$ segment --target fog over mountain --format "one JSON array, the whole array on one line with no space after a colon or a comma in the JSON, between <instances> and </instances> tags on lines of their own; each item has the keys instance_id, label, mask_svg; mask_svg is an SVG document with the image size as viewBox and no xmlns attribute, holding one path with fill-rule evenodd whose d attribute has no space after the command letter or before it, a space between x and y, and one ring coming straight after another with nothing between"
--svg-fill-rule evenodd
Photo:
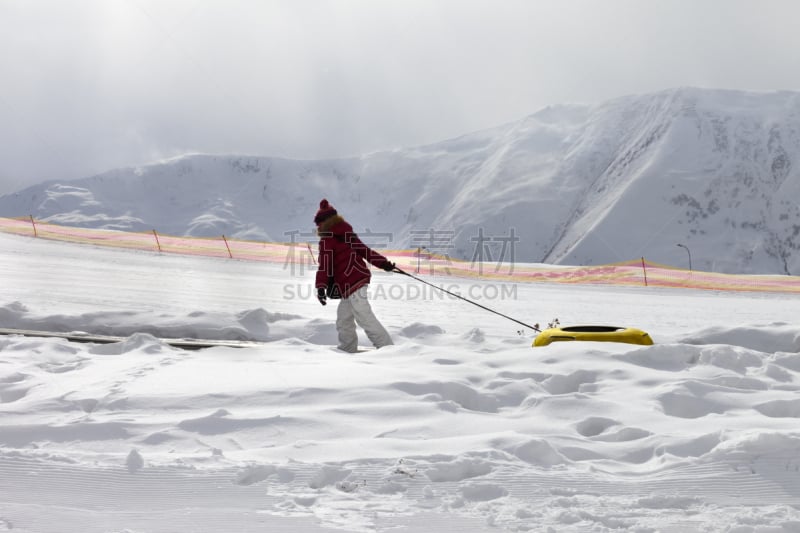
<instances>
[{"instance_id":1,"label":"fog over mountain","mask_svg":"<svg viewBox=\"0 0 800 533\"><path fill-rule=\"evenodd\" d=\"M721 272L799 274L800 259L800 92L751 93L735 91L681 88L611 100L598 105L554 105L518 121L433 144L334 160L292 160L262 156L190 155L142 167L111 170L99 175L72 181L53 180L0 197L0 217L29 216L59 224L183 235L232 237L277 241L314 241L312 217L324 196L373 244L392 248L423 247L458 258L580 265L611 263L640 257L685 268L690 257L694 269Z\"/></svg>"}]
</instances>

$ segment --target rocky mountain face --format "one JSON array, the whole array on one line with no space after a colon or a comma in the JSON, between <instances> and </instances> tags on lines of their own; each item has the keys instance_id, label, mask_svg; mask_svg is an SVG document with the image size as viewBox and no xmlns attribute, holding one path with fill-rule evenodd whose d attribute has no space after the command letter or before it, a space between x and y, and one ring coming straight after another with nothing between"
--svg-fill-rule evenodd
<instances>
[{"instance_id":1,"label":"rocky mountain face","mask_svg":"<svg viewBox=\"0 0 800 533\"><path fill-rule=\"evenodd\" d=\"M49 181L0 198L0 217L26 216L67 225L199 236L220 236L277 241L316 241L312 220L320 199L326 197L371 245L392 248L421 248L459 258L577 265L610 263L638 258L687 268L689 256L695 270L741 273L799 274L800 263L800 92L755 93L684 88L615 99L598 105L551 106L518 121L435 144L333 160L296 160L250 156L192 155L137 168L119 169L75 181Z\"/></svg>"}]
</instances>

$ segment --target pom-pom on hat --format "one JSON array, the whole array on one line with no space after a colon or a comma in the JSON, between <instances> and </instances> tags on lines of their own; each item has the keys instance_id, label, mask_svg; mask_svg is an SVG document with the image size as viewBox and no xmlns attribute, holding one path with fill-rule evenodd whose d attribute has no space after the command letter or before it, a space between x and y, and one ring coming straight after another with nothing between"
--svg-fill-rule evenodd
<instances>
[{"instance_id":1,"label":"pom-pom on hat","mask_svg":"<svg viewBox=\"0 0 800 533\"><path fill-rule=\"evenodd\" d=\"M337 215L336 209L331 205L329 203L326 198L320 201L320 206L314 218L314 221L316 225L320 224L324 221L333 216Z\"/></svg>"}]
</instances>

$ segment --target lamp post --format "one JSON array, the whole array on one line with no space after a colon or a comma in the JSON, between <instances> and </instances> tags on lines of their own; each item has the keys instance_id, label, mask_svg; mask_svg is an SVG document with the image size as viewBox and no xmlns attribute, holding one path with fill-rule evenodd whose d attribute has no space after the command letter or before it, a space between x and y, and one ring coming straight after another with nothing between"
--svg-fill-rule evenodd
<instances>
[{"instance_id":1,"label":"lamp post","mask_svg":"<svg viewBox=\"0 0 800 533\"><path fill-rule=\"evenodd\" d=\"M419 273L420 271L420 262L421 252L422 250L426 250L427 252L427 248L425 247L418 247L417 256L418 260L417 263L417 267L416 272Z\"/></svg>"},{"instance_id":2,"label":"lamp post","mask_svg":"<svg viewBox=\"0 0 800 533\"><path fill-rule=\"evenodd\" d=\"M683 248L687 251L689 263L689 268L691 274L692 271L692 263L691 254L689 249L686 245L678 243L676 246Z\"/></svg>"}]
</instances>

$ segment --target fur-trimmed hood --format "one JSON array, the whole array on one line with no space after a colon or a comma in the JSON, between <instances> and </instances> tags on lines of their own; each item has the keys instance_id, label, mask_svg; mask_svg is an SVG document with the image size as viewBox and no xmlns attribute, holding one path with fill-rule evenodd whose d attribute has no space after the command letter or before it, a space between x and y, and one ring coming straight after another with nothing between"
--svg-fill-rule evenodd
<instances>
[{"instance_id":1,"label":"fur-trimmed hood","mask_svg":"<svg viewBox=\"0 0 800 533\"><path fill-rule=\"evenodd\" d=\"M323 221L317 228L317 233L319 237L329 236L332 234L344 234L348 232L352 232L352 226L348 223L345 220L342 216L337 214ZM335 227L341 225L341 227Z\"/></svg>"}]
</instances>

